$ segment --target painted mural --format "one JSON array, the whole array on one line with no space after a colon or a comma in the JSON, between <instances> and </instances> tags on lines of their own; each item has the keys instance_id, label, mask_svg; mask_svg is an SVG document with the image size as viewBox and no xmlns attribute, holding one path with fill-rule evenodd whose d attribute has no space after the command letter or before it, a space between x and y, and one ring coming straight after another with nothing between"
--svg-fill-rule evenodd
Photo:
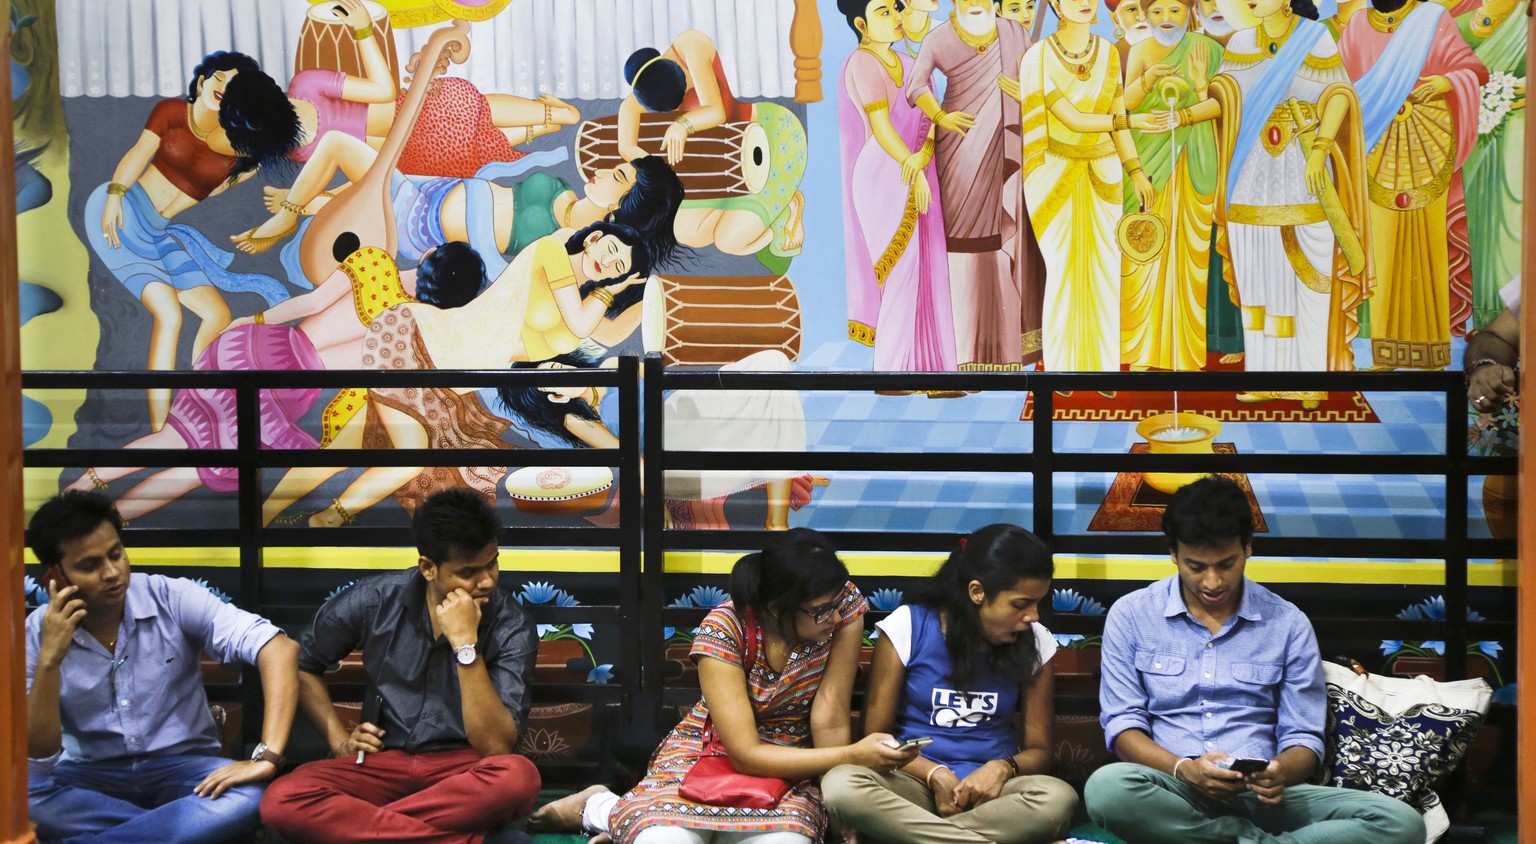
<instances>
[{"instance_id":1,"label":"painted mural","mask_svg":"<svg viewBox=\"0 0 1536 844\"><path fill-rule=\"evenodd\" d=\"M25 362L28 368L203 371L604 367L639 351L660 351L670 363L752 371L1329 371L1458 368L1465 339L1503 312L1517 276L1526 75L1525 0L837 0L755 3L654 0L201 0L12 0ZM1154 530L1163 487L1137 474L1072 476L1055 514L1029 513L1028 478L785 472L670 472L663 497L673 526L965 530L990 522L1056 518L1059 530ZM1136 452L1187 435L1215 451L1433 451L1446 414L1431 398L1320 392L1078 393L1056 397L1069 448ZM613 447L621 434L609 389L279 389L262 397L262 441L268 448ZM1031 396L932 391L856 396L774 391L670 395L668 445L757 450L876 446L960 450L1028 444ZM614 524L619 491L606 469L342 467L273 473L262 481L266 524L395 523L433 489L466 485L534 523ZM25 438L34 446L200 449L234 445L234 396L218 389L29 394ZM1333 530L1392 537L1436 536L1446 513L1432 480L1269 477L1246 478L1263 525L1281 534L1319 531L1319 501L1356 500ZM233 470L126 466L28 476L33 503L61 487L109 489L132 522L167 525L196 512L233 520ZM1468 409L1475 450L1508 451L1518 410L1514 403ZM1478 531L1508 531L1472 493Z\"/></svg>"}]
</instances>

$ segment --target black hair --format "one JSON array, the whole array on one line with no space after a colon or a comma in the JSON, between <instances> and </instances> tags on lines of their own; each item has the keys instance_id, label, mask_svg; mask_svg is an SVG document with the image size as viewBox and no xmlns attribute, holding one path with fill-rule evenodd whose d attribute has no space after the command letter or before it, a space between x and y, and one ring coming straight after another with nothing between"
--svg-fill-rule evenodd
<instances>
[{"instance_id":1,"label":"black hair","mask_svg":"<svg viewBox=\"0 0 1536 844\"><path fill-rule=\"evenodd\" d=\"M535 387L523 387L504 385L496 388L498 399L507 410L520 417L528 426L556 437L571 447L582 448L590 446L570 432L565 423L567 417L573 415L586 420L601 422L597 409L580 399L559 403L551 401L548 394ZM549 360L575 368L590 369L598 365L592 357L579 350L571 353L559 355ZM519 361L512 364L513 369L536 369L540 363Z\"/></svg>"},{"instance_id":2,"label":"black hair","mask_svg":"<svg viewBox=\"0 0 1536 844\"><path fill-rule=\"evenodd\" d=\"M1219 547L1237 538L1245 548L1251 541L1254 529L1253 515L1247 495L1237 482L1224 476L1211 475L1184 486L1174 493L1164 512L1161 525L1171 551L1177 552L1179 544L1199 548Z\"/></svg>"},{"instance_id":3,"label":"black hair","mask_svg":"<svg viewBox=\"0 0 1536 844\"><path fill-rule=\"evenodd\" d=\"M261 72L260 66L254 58L244 53L232 51L216 51L206 55L193 70L186 97L188 102L195 102L200 94L201 84L219 71L234 70L239 73L254 72Z\"/></svg>"},{"instance_id":4,"label":"black hair","mask_svg":"<svg viewBox=\"0 0 1536 844\"><path fill-rule=\"evenodd\" d=\"M469 244L461 241L451 241L439 245L423 257L417 268L416 285L416 298L421 302L444 309L461 307L476 298L489 284L484 260Z\"/></svg>"},{"instance_id":5,"label":"black hair","mask_svg":"<svg viewBox=\"0 0 1536 844\"><path fill-rule=\"evenodd\" d=\"M41 564L48 567L60 565L63 557L62 544L91 535L104 523L109 523L120 533L123 521L112 500L100 491L67 490L43 503L33 515L28 525L27 534L29 546Z\"/></svg>"},{"instance_id":6,"label":"black hair","mask_svg":"<svg viewBox=\"0 0 1536 844\"><path fill-rule=\"evenodd\" d=\"M219 121L237 155L236 165L231 170L230 181L260 166L270 173L287 173L294 168L287 155L302 145L303 131L298 117L284 90L267 74L259 69L241 70L227 85L220 104Z\"/></svg>"},{"instance_id":7,"label":"black hair","mask_svg":"<svg viewBox=\"0 0 1536 844\"><path fill-rule=\"evenodd\" d=\"M849 28L853 31L856 38L862 40L862 36L855 24L857 20L866 18L868 4L873 0L837 0L838 11L845 16ZM895 10L899 13L905 10L905 4L900 0L896 0ZM993 0L994 4L1002 2L1000 0Z\"/></svg>"},{"instance_id":8,"label":"black hair","mask_svg":"<svg viewBox=\"0 0 1536 844\"><path fill-rule=\"evenodd\" d=\"M1031 532L1012 524L993 524L975 531L955 548L935 574L912 589L907 603L924 605L945 613L945 642L951 665L949 680L957 689L967 689L977 673L976 659L985 649L988 669L1006 682L1031 683L1036 672L1038 657L1034 635L1019 635L1014 642L991 645L984 640L978 607L970 598L969 583L979 581L988 600L1025 579L1049 579L1053 577L1053 557L1043 542Z\"/></svg>"},{"instance_id":9,"label":"black hair","mask_svg":"<svg viewBox=\"0 0 1536 844\"><path fill-rule=\"evenodd\" d=\"M1313 0L1290 0L1289 4L1292 11L1297 15L1304 18L1315 21L1319 20L1320 15L1318 9Z\"/></svg>"},{"instance_id":10,"label":"black hair","mask_svg":"<svg viewBox=\"0 0 1536 844\"><path fill-rule=\"evenodd\" d=\"M598 221L576 232L568 238L565 247L568 255L578 255L584 248L586 238L595 232L615 236L631 248L631 264L628 270L617 278L584 281L578 289L583 300L595 289L617 285L634 276L648 277L652 268L651 254L648 243L638 231L625 224L609 221ZM623 313L644 297L645 284L634 284L615 294L613 303L605 310L605 316L611 319Z\"/></svg>"},{"instance_id":11,"label":"black hair","mask_svg":"<svg viewBox=\"0 0 1536 844\"><path fill-rule=\"evenodd\" d=\"M633 94L642 107L653 113L670 112L678 109L687 91L687 77L681 65L670 59L653 60L661 55L660 51L650 46L633 52L624 64L624 78L626 83L632 86Z\"/></svg>"},{"instance_id":12,"label":"black hair","mask_svg":"<svg viewBox=\"0 0 1536 844\"><path fill-rule=\"evenodd\" d=\"M733 566L729 581L730 597L739 616L753 610L759 625L775 625L777 632L787 640L792 640L796 615L805 601L832 593L841 593L849 578L848 570L827 538L819 532L805 528L794 528L772 539L761 551L744 556Z\"/></svg>"},{"instance_id":13,"label":"black hair","mask_svg":"<svg viewBox=\"0 0 1536 844\"><path fill-rule=\"evenodd\" d=\"M465 488L453 488L432 494L417 509L412 520L412 533L419 555L439 565L450 561L467 559L480 552L498 538L499 526L494 510L481 493Z\"/></svg>"},{"instance_id":14,"label":"black hair","mask_svg":"<svg viewBox=\"0 0 1536 844\"><path fill-rule=\"evenodd\" d=\"M674 259L679 249L675 233L675 218L685 193L683 184L671 166L660 155L645 155L630 162L635 169L635 181L612 214L612 221L628 226L638 232L645 241L652 267L664 266Z\"/></svg>"}]
</instances>

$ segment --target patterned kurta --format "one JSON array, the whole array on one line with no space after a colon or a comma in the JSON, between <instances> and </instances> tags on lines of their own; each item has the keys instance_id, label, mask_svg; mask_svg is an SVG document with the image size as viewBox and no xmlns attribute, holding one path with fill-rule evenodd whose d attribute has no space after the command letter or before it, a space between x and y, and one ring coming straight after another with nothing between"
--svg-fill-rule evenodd
<instances>
[{"instance_id":1,"label":"patterned kurta","mask_svg":"<svg viewBox=\"0 0 1536 844\"><path fill-rule=\"evenodd\" d=\"M702 698L661 744L651 760L646 778L621 798L610 816L610 834L620 844L631 844L641 831L652 826L674 826L700 830L735 832L791 832L820 840L827 820L819 787L811 780L796 782L772 810L739 809L695 803L679 797L680 782L701 755L702 736L710 714ZM762 741L785 746L808 747L812 744L810 712L831 652L831 639L803 645L792 651L782 673L775 673L769 665L759 625L755 662L748 670L749 691ZM696 659L707 656L740 666L744 660L743 624L729 601L705 616L689 654ZM840 597L840 628L861 623L868 603L850 581Z\"/></svg>"}]
</instances>

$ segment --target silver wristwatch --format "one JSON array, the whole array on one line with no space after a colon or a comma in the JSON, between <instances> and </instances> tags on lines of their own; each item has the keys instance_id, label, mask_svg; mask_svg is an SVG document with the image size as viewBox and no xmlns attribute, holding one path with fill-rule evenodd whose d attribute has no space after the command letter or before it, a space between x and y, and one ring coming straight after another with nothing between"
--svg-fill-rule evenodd
<instances>
[{"instance_id":1,"label":"silver wristwatch","mask_svg":"<svg viewBox=\"0 0 1536 844\"><path fill-rule=\"evenodd\" d=\"M284 761L284 756L270 749L264 742L259 742L255 747L250 758L250 762L269 762L280 769Z\"/></svg>"},{"instance_id":2,"label":"silver wristwatch","mask_svg":"<svg viewBox=\"0 0 1536 844\"><path fill-rule=\"evenodd\" d=\"M472 665L475 661L477 657L476 646L473 642L456 648L454 652L456 660L460 665L467 666Z\"/></svg>"}]
</instances>

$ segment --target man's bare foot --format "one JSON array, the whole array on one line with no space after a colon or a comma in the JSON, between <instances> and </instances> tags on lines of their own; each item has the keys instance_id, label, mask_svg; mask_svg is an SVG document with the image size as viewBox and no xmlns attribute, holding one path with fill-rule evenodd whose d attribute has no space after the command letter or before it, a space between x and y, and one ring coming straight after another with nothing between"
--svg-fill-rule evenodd
<instances>
[{"instance_id":1,"label":"man's bare foot","mask_svg":"<svg viewBox=\"0 0 1536 844\"><path fill-rule=\"evenodd\" d=\"M1248 404L1270 401L1276 398L1273 394L1257 392L1241 392L1236 395L1236 400L1241 403Z\"/></svg>"},{"instance_id":2,"label":"man's bare foot","mask_svg":"<svg viewBox=\"0 0 1536 844\"><path fill-rule=\"evenodd\" d=\"M1225 365L1235 364L1243 361L1245 357L1245 353L1230 353L1222 356L1218 359L1218 363Z\"/></svg>"},{"instance_id":3,"label":"man's bare foot","mask_svg":"<svg viewBox=\"0 0 1536 844\"><path fill-rule=\"evenodd\" d=\"M613 839L606 833L599 833L589 839L588 844L613 844Z\"/></svg>"},{"instance_id":4,"label":"man's bare foot","mask_svg":"<svg viewBox=\"0 0 1536 844\"><path fill-rule=\"evenodd\" d=\"M528 832L572 832L580 830L582 826L582 813L589 799L608 790L604 786L594 785L546 804L530 815L527 826Z\"/></svg>"}]
</instances>

